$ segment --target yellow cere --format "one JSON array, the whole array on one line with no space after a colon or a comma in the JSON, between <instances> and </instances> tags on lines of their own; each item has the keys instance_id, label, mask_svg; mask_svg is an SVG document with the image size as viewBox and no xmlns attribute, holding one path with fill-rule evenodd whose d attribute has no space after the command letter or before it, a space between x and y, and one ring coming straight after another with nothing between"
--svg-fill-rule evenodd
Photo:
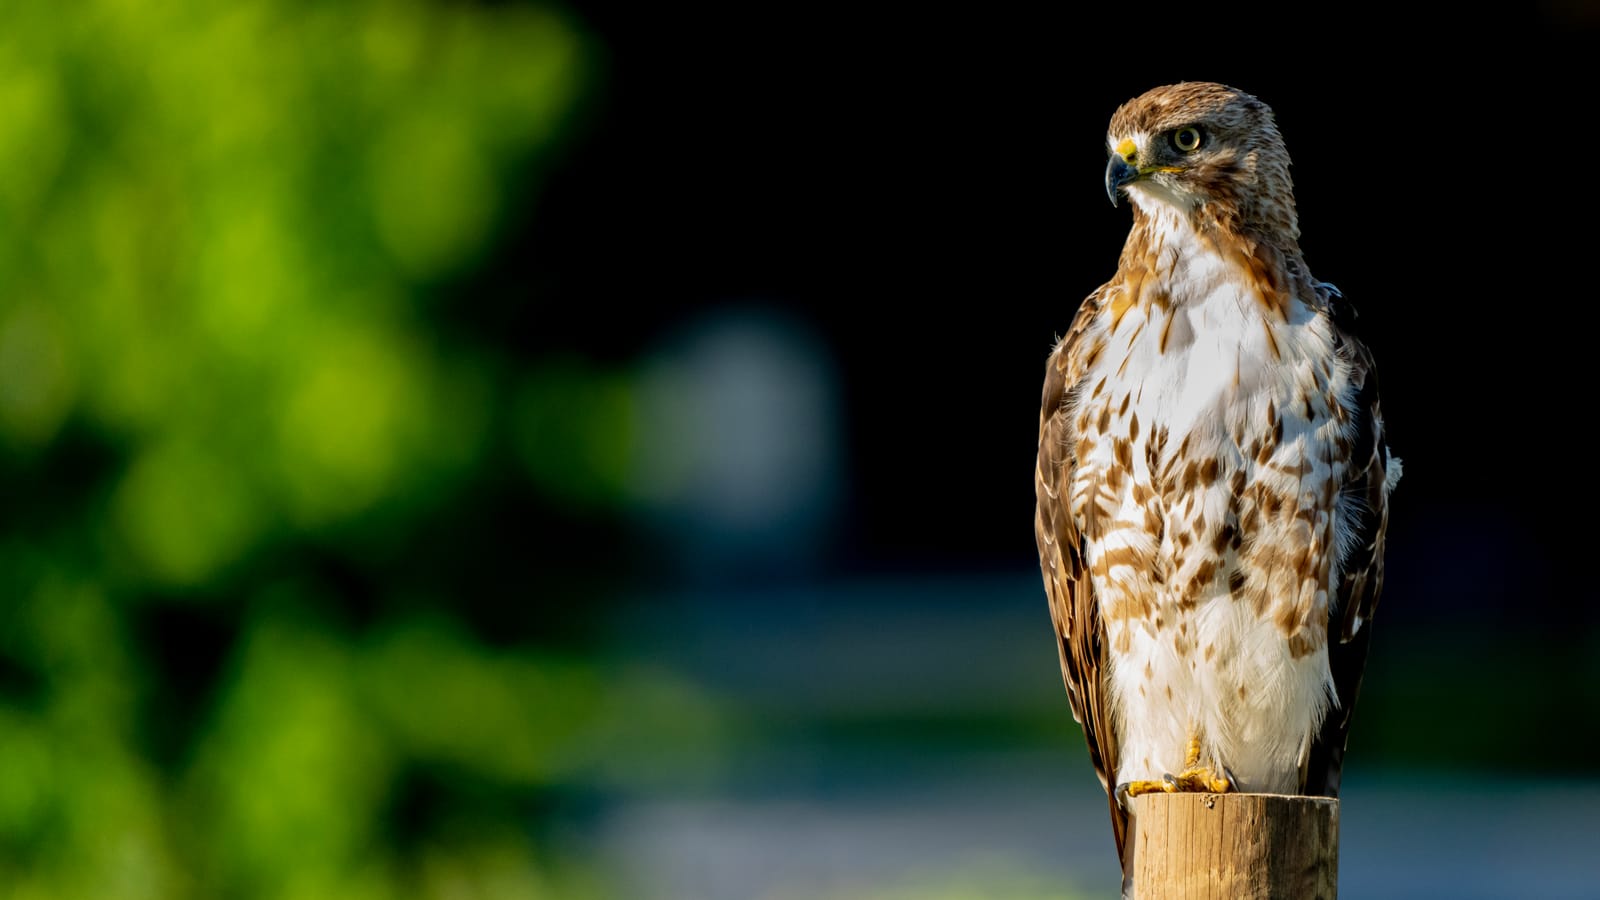
<instances>
[{"instance_id":1,"label":"yellow cere","mask_svg":"<svg viewBox=\"0 0 1600 900\"><path fill-rule=\"evenodd\" d=\"M1136 154L1136 143L1130 138L1125 138L1115 147L1115 152L1126 160L1131 161Z\"/></svg>"}]
</instances>

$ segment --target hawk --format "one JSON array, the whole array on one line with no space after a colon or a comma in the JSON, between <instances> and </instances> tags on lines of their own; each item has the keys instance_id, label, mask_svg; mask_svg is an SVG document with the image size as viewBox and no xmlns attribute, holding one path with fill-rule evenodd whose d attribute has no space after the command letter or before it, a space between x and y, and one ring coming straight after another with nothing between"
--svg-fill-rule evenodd
<instances>
[{"instance_id":1,"label":"hawk","mask_svg":"<svg viewBox=\"0 0 1600 900\"><path fill-rule=\"evenodd\" d=\"M1127 797L1153 791L1249 791L1337 796L1347 735L1381 587L1389 498L1402 470L1386 445L1373 357L1351 331L1353 312L1333 286L1314 279L1302 256L1286 146L1266 103L1222 84L1186 82L1154 89L1118 107L1110 121L1105 185L1114 205L1122 194L1132 201L1133 222L1114 276L1085 299L1045 366L1036 473L1036 540L1068 698L1108 797L1116 844L1126 870Z\"/></svg>"}]
</instances>

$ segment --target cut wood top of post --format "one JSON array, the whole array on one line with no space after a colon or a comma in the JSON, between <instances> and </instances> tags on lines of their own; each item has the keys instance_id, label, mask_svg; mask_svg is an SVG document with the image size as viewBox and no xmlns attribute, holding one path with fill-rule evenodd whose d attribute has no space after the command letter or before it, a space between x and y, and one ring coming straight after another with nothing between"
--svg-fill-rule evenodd
<instances>
[{"instance_id":1,"label":"cut wood top of post","mask_svg":"<svg viewBox=\"0 0 1600 900\"><path fill-rule=\"evenodd\" d=\"M1274 794L1212 793L1144 794L1133 799L1133 845L1129 849L1132 896L1144 900L1333 900L1337 897L1338 799Z\"/></svg>"}]
</instances>

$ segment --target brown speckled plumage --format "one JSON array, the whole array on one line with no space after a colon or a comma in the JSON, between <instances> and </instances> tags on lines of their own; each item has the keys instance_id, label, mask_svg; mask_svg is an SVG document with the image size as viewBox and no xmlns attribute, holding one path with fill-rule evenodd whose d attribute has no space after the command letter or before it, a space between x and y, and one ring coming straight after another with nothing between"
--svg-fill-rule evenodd
<instances>
[{"instance_id":1,"label":"brown speckled plumage","mask_svg":"<svg viewBox=\"0 0 1600 900\"><path fill-rule=\"evenodd\" d=\"M1154 89L1116 109L1109 127L1108 189L1133 201L1133 223L1113 278L1088 296L1045 367L1036 474L1036 538L1068 697L1108 796L1119 855L1129 823L1113 789L1119 782L1160 778L1184 765L1185 741L1198 745L1202 761L1237 778L1239 789L1337 794L1346 738L1381 580L1389 495L1400 474L1386 447L1372 356L1350 331L1350 314L1337 291L1313 278L1301 254L1287 150L1265 103L1217 83L1185 83Z\"/></svg>"}]
</instances>

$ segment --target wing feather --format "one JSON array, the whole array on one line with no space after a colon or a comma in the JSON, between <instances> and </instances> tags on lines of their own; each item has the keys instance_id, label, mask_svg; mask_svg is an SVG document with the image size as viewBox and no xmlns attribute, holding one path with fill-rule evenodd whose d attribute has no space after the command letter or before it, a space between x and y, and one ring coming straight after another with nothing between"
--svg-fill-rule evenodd
<instances>
[{"instance_id":1,"label":"wing feather","mask_svg":"<svg viewBox=\"0 0 1600 900\"><path fill-rule=\"evenodd\" d=\"M1103 629L1097 600L1085 567L1083 540L1071 514L1070 501L1077 437L1073 423L1076 389L1092 356L1088 329L1113 285L1108 283L1083 301L1071 327L1047 361L1042 397L1036 475L1036 536L1043 579L1056 635L1064 683L1074 717L1083 727L1091 760L1106 792L1118 854L1123 858L1128 814L1117 804L1112 783L1118 765L1118 749L1103 674L1106 660Z\"/></svg>"},{"instance_id":2,"label":"wing feather","mask_svg":"<svg viewBox=\"0 0 1600 900\"><path fill-rule=\"evenodd\" d=\"M1390 458L1379 399L1377 372L1370 352L1354 333L1354 311L1336 290L1324 284L1321 292L1332 317L1340 353L1351 363L1356 392L1354 407L1356 431L1342 492L1357 501L1358 516L1355 533L1336 593L1334 613L1329 622L1329 664L1336 692L1337 707L1329 711L1314 742L1307 762L1304 794L1338 796L1351 718L1367 659L1371 633L1370 625L1382 590L1389 493L1399 472L1399 460Z\"/></svg>"}]
</instances>

